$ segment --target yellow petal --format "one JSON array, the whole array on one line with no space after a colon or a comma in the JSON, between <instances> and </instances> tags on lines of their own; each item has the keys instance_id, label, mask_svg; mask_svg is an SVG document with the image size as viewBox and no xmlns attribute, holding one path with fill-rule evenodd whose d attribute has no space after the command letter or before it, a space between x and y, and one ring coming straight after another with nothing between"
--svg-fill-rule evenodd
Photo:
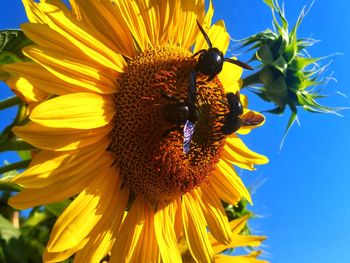
<instances>
[{"instance_id":1,"label":"yellow petal","mask_svg":"<svg viewBox=\"0 0 350 263\"><path fill-rule=\"evenodd\" d=\"M69 54L65 53L57 53L47 48L31 46L23 49L24 54L45 68L49 72L65 82L74 85L94 91L103 91L103 93L114 93L117 89L116 78L118 76L110 71L102 70L92 64L82 60L71 58Z\"/></svg>"},{"instance_id":2,"label":"yellow petal","mask_svg":"<svg viewBox=\"0 0 350 263\"><path fill-rule=\"evenodd\" d=\"M99 174L96 173L95 177L84 191L79 194L57 220L52 230L50 238L47 247L48 252L60 252L77 246L90 232L99 222L108 209L113 206L113 193L120 185L117 170L113 167L106 166L105 169L101 169Z\"/></svg>"},{"instance_id":3,"label":"yellow petal","mask_svg":"<svg viewBox=\"0 0 350 263\"><path fill-rule=\"evenodd\" d=\"M226 177L226 176L217 170L213 173L213 175L209 177L208 183L209 187L212 187L215 192L220 198L222 200L230 204L235 204L241 199L241 195L238 191L230 182Z\"/></svg>"},{"instance_id":4,"label":"yellow petal","mask_svg":"<svg viewBox=\"0 0 350 263\"><path fill-rule=\"evenodd\" d=\"M158 262L159 258L159 251L155 237L154 222L154 215L152 207L139 195L136 198L132 206L124 220L117 236L118 237L112 249L110 262Z\"/></svg>"},{"instance_id":5,"label":"yellow petal","mask_svg":"<svg viewBox=\"0 0 350 263\"><path fill-rule=\"evenodd\" d=\"M38 102L45 100L48 96L49 94L41 90L34 87L27 79L20 77L11 77L13 78L9 78L6 82L7 84L15 93L18 96L24 101L28 104Z\"/></svg>"},{"instance_id":6,"label":"yellow petal","mask_svg":"<svg viewBox=\"0 0 350 263\"><path fill-rule=\"evenodd\" d=\"M234 64L227 62L223 63L223 67L222 71L218 75L221 82L222 83L225 90L225 93L233 92L234 94L241 89L240 88L239 80L242 74L243 70L242 68Z\"/></svg>"},{"instance_id":7,"label":"yellow petal","mask_svg":"<svg viewBox=\"0 0 350 263\"><path fill-rule=\"evenodd\" d=\"M149 39L149 43L153 46L155 46L159 45L160 40L159 29L159 15L160 17L159 10L159 6L158 1L150 0L136 0L135 2L137 3L139 10L141 16L142 16L146 31Z\"/></svg>"},{"instance_id":8,"label":"yellow petal","mask_svg":"<svg viewBox=\"0 0 350 263\"><path fill-rule=\"evenodd\" d=\"M12 74L11 75L17 76L18 75L27 80L35 89L39 89L43 92L50 94L57 95L62 95L70 93L91 91L104 94L108 94L116 92L116 85L108 86L102 86L97 83L93 82L82 79L77 79L77 76L72 76L72 82L70 79L71 71L68 72L68 76L62 74L62 69L58 69L61 71L57 74L63 79L57 77L39 64L30 62L20 62L16 63L8 64L1 67ZM53 68L57 67L56 63ZM53 70L54 74L56 72Z\"/></svg>"},{"instance_id":9,"label":"yellow petal","mask_svg":"<svg viewBox=\"0 0 350 263\"><path fill-rule=\"evenodd\" d=\"M114 115L113 102L107 97L103 97L99 95L91 93L75 93L61 96L45 101L34 108L29 118L34 122L46 127L56 128L87 129L92 129L102 127L109 124Z\"/></svg>"},{"instance_id":10,"label":"yellow petal","mask_svg":"<svg viewBox=\"0 0 350 263\"><path fill-rule=\"evenodd\" d=\"M206 224L205 219L201 210L200 206L190 193L188 193L182 196L182 216L185 235L187 241L189 246L189 249L193 258L198 262L213 262L214 258L214 252L211 246L208 236L206 228Z\"/></svg>"},{"instance_id":11,"label":"yellow petal","mask_svg":"<svg viewBox=\"0 0 350 263\"><path fill-rule=\"evenodd\" d=\"M212 25L211 27L207 34L212 44L212 46L218 48L224 54L225 54L229 44L230 40L229 34L227 33L224 22L221 20ZM199 37L198 36L194 49L194 53L202 49L208 49L208 45L205 40L203 35Z\"/></svg>"},{"instance_id":12,"label":"yellow petal","mask_svg":"<svg viewBox=\"0 0 350 263\"><path fill-rule=\"evenodd\" d=\"M253 151L249 149L237 135L233 135L226 138L226 143L222 152L222 158L238 166L238 167L250 170L254 170L254 164L264 164L268 162L268 158Z\"/></svg>"},{"instance_id":13,"label":"yellow petal","mask_svg":"<svg viewBox=\"0 0 350 263\"><path fill-rule=\"evenodd\" d=\"M108 254L109 254L114 243L117 237L117 232L120 226L128 200L129 194L127 188L120 189L121 181L119 180L115 185L115 190L110 192L112 199L110 208L106 210L103 216L96 227L92 230L88 236L89 241L84 248L77 252L74 258L74 262L78 263L93 262L98 262Z\"/></svg>"},{"instance_id":14,"label":"yellow petal","mask_svg":"<svg viewBox=\"0 0 350 263\"><path fill-rule=\"evenodd\" d=\"M155 232L161 256L164 263L182 262L181 256L178 245L175 231L174 220L174 214L175 215L172 211L168 211L173 208L166 203L162 203L158 205L158 209L156 213L154 218Z\"/></svg>"},{"instance_id":15,"label":"yellow petal","mask_svg":"<svg viewBox=\"0 0 350 263\"><path fill-rule=\"evenodd\" d=\"M205 14L205 0L182 0L178 2L180 6L174 11L177 13L172 25L176 33L174 34L173 43L179 44L182 47L186 49L190 48L194 43L200 33L196 20L203 25L203 21Z\"/></svg>"},{"instance_id":16,"label":"yellow petal","mask_svg":"<svg viewBox=\"0 0 350 263\"><path fill-rule=\"evenodd\" d=\"M45 23L45 19L37 3L36 3L32 0L22 0L23 4L25 8L26 14L30 22L35 23Z\"/></svg>"},{"instance_id":17,"label":"yellow petal","mask_svg":"<svg viewBox=\"0 0 350 263\"><path fill-rule=\"evenodd\" d=\"M210 232L215 238L217 240L222 243L228 244L232 238L232 234L231 230L226 213L219 198L216 194L209 186L204 186L199 189L196 189L193 193L197 195L197 201L201 206L204 215Z\"/></svg>"},{"instance_id":18,"label":"yellow petal","mask_svg":"<svg viewBox=\"0 0 350 263\"><path fill-rule=\"evenodd\" d=\"M48 253L47 248L46 246L44 253L43 254L43 262L62 262L64 261L71 256L77 251L81 249L81 248L85 246L88 240L85 239L81 241L77 246L67 250L54 253Z\"/></svg>"},{"instance_id":19,"label":"yellow petal","mask_svg":"<svg viewBox=\"0 0 350 263\"><path fill-rule=\"evenodd\" d=\"M76 151L64 152L59 152L42 150L37 154L34 157L28 168L23 172L12 179L13 182L27 188L42 188L50 185L59 184L73 180L79 177L83 177L97 172L101 167L110 166L113 160L109 153L105 151L109 142L108 140L104 140L97 145L89 146Z\"/></svg>"},{"instance_id":20,"label":"yellow petal","mask_svg":"<svg viewBox=\"0 0 350 263\"><path fill-rule=\"evenodd\" d=\"M264 236L257 236L243 235L239 235L234 237L231 243L227 245L227 248L243 247L246 246L257 247L261 245L261 242L265 240L267 238Z\"/></svg>"},{"instance_id":21,"label":"yellow petal","mask_svg":"<svg viewBox=\"0 0 350 263\"><path fill-rule=\"evenodd\" d=\"M203 20L203 28L210 28L210 27L212 23L212 19L214 14L214 10L212 2L212 0L209 1L209 6L207 11Z\"/></svg>"},{"instance_id":22,"label":"yellow petal","mask_svg":"<svg viewBox=\"0 0 350 263\"><path fill-rule=\"evenodd\" d=\"M29 38L36 44L42 47L46 47L58 51L69 51L72 57L77 56L81 52L77 47L73 45L46 24L30 23L21 24L21 28L25 35Z\"/></svg>"},{"instance_id":23,"label":"yellow petal","mask_svg":"<svg viewBox=\"0 0 350 263\"><path fill-rule=\"evenodd\" d=\"M42 12L45 16L45 20L50 27L72 44L79 48L88 58L103 66L114 70L121 73L125 65L125 62L121 54L119 54L117 50L114 51L110 48L114 46L109 40L100 33L79 23L70 13L67 9L58 8L57 6L41 2L40 5Z\"/></svg>"},{"instance_id":24,"label":"yellow petal","mask_svg":"<svg viewBox=\"0 0 350 263\"><path fill-rule=\"evenodd\" d=\"M235 170L232 165L221 159L217 165L217 171L223 174L229 182L238 192L242 197L246 198L247 201L252 205L252 201L249 192L244 185L241 179L237 174Z\"/></svg>"},{"instance_id":25,"label":"yellow petal","mask_svg":"<svg viewBox=\"0 0 350 263\"><path fill-rule=\"evenodd\" d=\"M100 1L92 0L71 0L70 2L73 10L76 14L80 21L86 25L86 26L94 28L97 31L101 33L113 42L117 50L124 55L131 58L135 56L135 50L131 33L126 23L117 13L114 6L110 0L98 0Z\"/></svg>"},{"instance_id":26,"label":"yellow petal","mask_svg":"<svg viewBox=\"0 0 350 263\"><path fill-rule=\"evenodd\" d=\"M159 1L159 35L158 37L161 44L164 44L169 42L169 27L171 24L174 17L173 15L175 10L174 5L172 5L172 1L168 0L170 1Z\"/></svg>"},{"instance_id":27,"label":"yellow petal","mask_svg":"<svg viewBox=\"0 0 350 263\"><path fill-rule=\"evenodd\" d=\"M168 204L169 208L169 214L170 218L173 218L173 224L174 226L177 239L179 240L183 233L182 232L183 227L182 222L182 210L181 197L179 197L174 199Z\"/></svg>"},{"instance_id":28,"label":"yellow petal","mask_svg":"<svg viewBox=\"0 0 350 263\"><path fill-rule=\"evenodd\" d=\"M232 230L233 236L231 242L228 244L223 244L219 242L215 239L211 233L209 235L210 241L216 254L220 253L228 249L232 249L243 246L260 246L261 242L267 238L263 236L238 235L242 232L242 230L246 225L248 219L249 219L250 215L246 215L236 219L230 222L230 226Z\"/></svg>"},{"instance_id":29,"label":"yellow petal","mask_svg":"<svg viewBox=\"0 0 350 263\"><path fill-rule=\"evenodd\" d=\"M252 215L249 214L242 216L236 219L231 221L230 224L231 229L234 235L239 235L239 234L242 230L246 224L248 220L251 216Z\"/></svg>"},{"instance_id":30,"label":"yellow petal","mask_svg":"<svg viewBox=\"0 0 350 263\"><path fill-rule=\"evenodd\" d=\"M146 26L139 7L136 1L112 0L115 5L115 10L116 16L122 18L126 23L128 28L132 34L134 40L139 48L143 51L147 49L149 44L151 44L147 32Z\"/></svg>"},{"instance_id":31,"label":"yellow petal","mask_svg":"<svg viewBox=\"0 0 350 263\"><path fill-rule=\"evenodd\" d=\"M92 144L97 143L111 131L111 127L109 126L87 130L73 129L69 128L61 129L46 127L33 122L30 122L22 126L17 126L12 129L15 134L30 144L38 148L43 149L57 151L66 151L78 149Z\"/></svg>"},{"instance_id":32,"label":"yellow petal","mask_svg":"<svg viewBox=\"0 0 350 263\"><path fill-rule=\"evenodd\" d=\"M49 185L39 190L36 188L30 188L22 190L19 194L9 199L9 204L13 207L17 209L25 209L36 206L41 205L63 201L79 193L89 184L91 180L95 175L95 173L90 174L83 174L72 179L67 181L67 180L59 184Z\"/></svg>"}]
</instances>

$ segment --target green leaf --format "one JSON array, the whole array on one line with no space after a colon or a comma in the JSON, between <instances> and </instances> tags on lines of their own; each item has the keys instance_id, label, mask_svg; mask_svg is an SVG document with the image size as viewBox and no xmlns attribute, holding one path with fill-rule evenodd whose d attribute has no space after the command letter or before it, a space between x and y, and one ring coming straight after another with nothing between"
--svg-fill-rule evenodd
<instances>
[{"instance_id":1,"label":"green leaf","mask_svg":"<svg viewBox=\"0 0 350 263\"><path fill-rule=\"evenodd\" d=\"M9 241L14 238L15 239L19 238L19 237L21 234L20 230L12 225L12 223L1 215L0 216L0 237L6 241L8 242Z\"/></svg>"},{"instance_id":2,"label":"green leaf","mask_svg":"<svg viewBox=\"0 0 350 263\"><path fill-rule=\"evenodd\" d=\"M23 55L22 50L25 47L33 43L31 40L26 37L24 33L20 30L2 30L4 31L0 31L0 64L4 64L11 63L19 61L24 61L29 59Z\"/></svg>"},{"instance_id":3,"label":"green leaf","mask_svg":"<svg viewBox=\"0 0 350 263\"><path fill-rule=\"evenodd\" d=\"M44 221L48 219L48 215L44 212L38 211L34 211L30 216L25 222L23 225L23 227L34 227L38 225Z\"/></svg>"}]
</instances>

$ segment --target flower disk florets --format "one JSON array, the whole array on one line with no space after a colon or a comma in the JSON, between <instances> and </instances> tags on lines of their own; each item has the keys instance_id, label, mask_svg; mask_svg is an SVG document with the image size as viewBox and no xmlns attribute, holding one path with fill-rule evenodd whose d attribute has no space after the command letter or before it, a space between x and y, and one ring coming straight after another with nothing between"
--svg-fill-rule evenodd
<instances>
[{"instance_id":1,"label":"flower disk florets","mask_svg":"<svg viewBox=\"0 0 350 263\"><path fill-rule=\"evenodd\" d=\"M210 175L219 159L219 153L224 143L224 137L221 133L221 128L223 121L223 116L228 110L225 100L224 90L218 78L207 82L207 77L197 74L197 86L196 107L199 112L199 119L196 123L190 150L187 154L183 152L183 131L184 123L175 123L168 120L164 117L164 107L171 104L180 103L187 103L189 84L189 74L196 62L189 51L170 45L152 49L140 54L130 62L119 80L119 92L115 94L116 114L114 120L111 143L109 149L115 155L115 162L118 167L126 185L128 185L133 193L141 193L150 200L165 200L170 199L190 191L201 184Z\"/></svg>"}]
</instances>

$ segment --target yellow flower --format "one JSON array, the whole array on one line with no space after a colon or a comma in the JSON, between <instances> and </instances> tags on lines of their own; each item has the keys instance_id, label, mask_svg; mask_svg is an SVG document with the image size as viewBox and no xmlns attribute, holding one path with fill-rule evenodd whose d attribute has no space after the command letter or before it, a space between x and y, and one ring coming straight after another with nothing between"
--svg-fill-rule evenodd
<instances>
[{"instance_id":1,"label":"yellow flower","mask_svg":"<svg viewBox=\"0 0 350 263\"><path fill-rule=\"evenodd\" d=\"M267 158L249 150L235 133L226 137L220 132L228 110L225 93L238 91L241 68L227 62L219 76L209 81L201 74L197 74L197 107L200 113L188 154L183 151L183 126L167 121L163 115L165 106L186 101L189 83L189 75L199 57L192 57L193 52L207 47L196 23L196 19L205 28L214 46L225 52L230 40L222 20L211 26L213 8L211 4L206 12L204 0L163 1L71 0L71 10L58 0L42 1L23 0L30 22L22 25L22 30L36 44L22 50L32 61L7 65L2 68L13 76L8 81L9 86L31 105L29 122L13 129L16 135L41 150L34 157L28 169L12 180L25 188L21 193L10 199L10 204L19 209L75 198L54 225L44 256L44 262L62 261L75 254L74 262L98 262L107 255L111 262L182 262L178 239L184 235L193 259L200 262L213 262L215 253L207 234L207 227L218 242L229 244L234 237L220 200L234 204L243 197L252 202L248 192L232 165L253 170L255 164L267 163ZM237 132L248 133L255 126L246 126ZM243 114L253 114L246 108ZM242 95L241 99L246 107L246 101Z\"/></svg>"}]
</instances>

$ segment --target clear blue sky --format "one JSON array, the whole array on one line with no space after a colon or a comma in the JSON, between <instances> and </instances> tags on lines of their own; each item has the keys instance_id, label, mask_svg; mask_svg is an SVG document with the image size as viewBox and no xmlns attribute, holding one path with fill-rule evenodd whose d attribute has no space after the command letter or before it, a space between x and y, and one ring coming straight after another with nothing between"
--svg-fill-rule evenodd
<instances>
[{"instance_id":1,"label":"clear blue sky","mask_svg":"<svg viewBox=\"0 0 350 263\"><path fill-rule=\"evenodd\" d=\"M271 162L264 166L260 166L256 172L242 172L242 177L248 185L255 184L260 181L266 181L254 194L254 212L263 217L250 222L255 233L270 236L264 245L265 257L273 263L350 263L350 256L347 252L350 247L350 207L348 203L350 188L350 156L348 152L350 147L350 111L343 111L343 117L300 112L299 118L302 126L292 126L282 150L278 149L289 116L289 112L284 116L266 115L267 120L265 125L243 139L253 149L268 156ZM340 91L350 96L349 88L350 74L348 67L350 48L350 33L350 2L345 0L317 0L299 30L299 37L312 37L322 41L310 50L312 56L322 56L341 51L342 56L336 56L329 73L333 71L338 82L329 82L323 91L331 97L322 101L326 105L350 107L349 99L340 96L335 92ZM236 0L214 0L215 19L224 19L229 32L234 39L244 38L272 26L270 10L259 0L240 1ZM1 0L0 28L17 28L20 23L26 20L20 0ZM285 9L291 25L295 21L303 5L312 3L305 0L286 1ZM249 94L251 108L258 110L271 109L273 105L264 103L253 95ZM10 95L7 89L1 84L0 99ZM0 121L3 126L4 118L9 120L13 117L9 111L5 115L2 111ZM6 160L13 161L15 156L0 154L0 161Z\"/></svg>"}]
</instances>

